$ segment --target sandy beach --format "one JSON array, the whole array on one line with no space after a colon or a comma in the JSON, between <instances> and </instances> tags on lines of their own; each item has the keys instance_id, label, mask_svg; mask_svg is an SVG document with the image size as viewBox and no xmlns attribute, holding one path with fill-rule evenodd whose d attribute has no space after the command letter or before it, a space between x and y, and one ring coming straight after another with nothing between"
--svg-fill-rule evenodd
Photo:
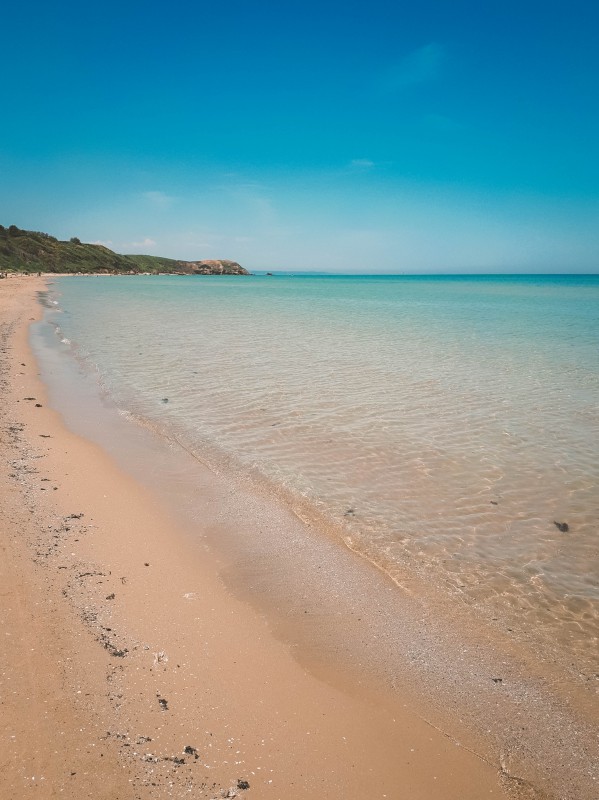
<instances>
[{"instance_id":1,"label":"sandy beach","mask_svg":"<svg viewBox=\"0 0 599 800\"><path fill-rule=\"evenodd\" d=\"M473 746L457 715L446 727L432 725L410 689L393 694L350 683L332 666L316 668L294 653L293 635L276 635L268 616L244 599L244 586L234 593L224 575L227 565L210 546L196 546L155 494L128 474L97 445L72 433L51 406L28 343L28 324L42 313L35 293L45 288L44 278L14 277L0 282L0 416L1 612L4 650L0 684L2 701L0 792L4 797L138 798L195 797L315 798L330 794L337 797L463 800L487 797L546 797L502 763Z\"/></svg>"}]
</instances>

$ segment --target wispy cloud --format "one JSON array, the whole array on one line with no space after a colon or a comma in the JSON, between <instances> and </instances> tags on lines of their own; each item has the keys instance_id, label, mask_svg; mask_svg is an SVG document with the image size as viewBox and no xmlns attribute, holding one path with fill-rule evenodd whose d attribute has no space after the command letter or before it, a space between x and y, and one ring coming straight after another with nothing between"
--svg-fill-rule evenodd
<instances>
[{"instance_id":1,"label":"wispy cloud","mask_svg":"<svg viewBox=\"0 0 599 800\"><path fill-rule=\"evenodd\" d=\"M364 171L372 169L375 167L375 162L369 159L365 158L358 158L356 159L352 159L349 163L349 169L354 170Z\"/></svg>"},{"instance_id":2,"label":"wispy cloud","mask_svg":"<svg viewBox=\"0 0 599 800\"><path fill-rule=\"evenodd\" d=\"M445 49L441 45L434 43L430 43L413 51L407 55L383 74L380 81L380 89L385 93L392 93L416 85L434 80L440 76L443 65L446 59Z\"/></svg>"},{"instance_id":3,"label":"wispy cloud","mask_svg":"<svg viewBox=\"0 0 599 800\"><path fill-rule=\"evenodd\" d=\"M91 242L91 244L103 246L108 248L112 248L113 244L112 240L98 240Z\"/></svg>"},{"instance_id":4,"label":"wispy cloud","mask_svg":"<svg viewBox=\"0 0 599 800\"><path fill-rule=\"evenodd\" d=\"M165 208L170 206L175 202L176 198L162 191L153 190L144 192L141 195L143 199L152 205L161 208Z\"/></svg>"},{"instance_id":5,"label":"wispy cloud","mask_svg":"<svg viewBox=\"0 0 599 800\"><path fill-rule=\"evenodd\" d=\"M141 241L136 241L123 243L122 247L126 249L126 248L137 249L148 248L152 248L156 247L157 243L156 241L150 238L146 238Z\"/></svg>"}]
</instances>

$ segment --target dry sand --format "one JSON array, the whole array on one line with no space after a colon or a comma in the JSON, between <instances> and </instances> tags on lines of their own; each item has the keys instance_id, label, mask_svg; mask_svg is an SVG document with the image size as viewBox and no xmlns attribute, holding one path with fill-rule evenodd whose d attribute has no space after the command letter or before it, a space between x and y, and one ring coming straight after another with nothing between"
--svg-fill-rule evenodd
<instances>
[{"instance_id":1,"label":"dry sand","mask_svg":"<svg viewBox=\"0 0 599 800\"><path fill-rule=\"evenodd\" d=\"M191 546L188 539L148 490L122 471L100 448L66 430L58 413L47 406L47 398L27 342L28 322L40 314L34 291L44 288L43 278L15 277L0 281L0 613L2 624L0 797L4 798L47 797L92 798L215 798L239 796L261 798L388 798L456 800L537 795L481 756L457 744L455 737L426 723L409 697L389 699L350 690L329 672L325 682L294 658L291 647L274 636L264 616L226 588L215 556Z\"/></svg>"}]
</instances>

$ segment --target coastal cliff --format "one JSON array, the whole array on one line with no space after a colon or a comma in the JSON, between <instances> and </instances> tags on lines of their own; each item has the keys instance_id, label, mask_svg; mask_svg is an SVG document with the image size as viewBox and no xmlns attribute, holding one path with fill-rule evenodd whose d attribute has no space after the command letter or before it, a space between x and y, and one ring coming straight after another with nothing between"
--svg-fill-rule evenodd
<instances>
[{"instance_id":1,"label":"coastal cliff","mask_svg":"<svg viewBox=\"0 0 599 800\"><path fill-rule=\"evenodd\" d=\"M215 274L231 274L238 275L249 274L238 263L230 260L203 260L194 262L178 262L181 266L182 270L186 272L189 271L193 274L200 274L204 275Z\"/></svg>"},{"instance_id":2,"label":"coastal cliff","mask_svg":"<svg viewBox=\"0 0 599 800\"><path fill-rule=\"evenodd\" d=\"M148 255L124 255L116 253L103 245L82 243L76 236L64 242L46 233L20 229L14 225L7 227L0 225L0 272L33 272L81 274L99 273L118 274L162 273L188 275L249 275L250 273L234 261L222 259L187 261Z\"/></svg>"}]
</instances>

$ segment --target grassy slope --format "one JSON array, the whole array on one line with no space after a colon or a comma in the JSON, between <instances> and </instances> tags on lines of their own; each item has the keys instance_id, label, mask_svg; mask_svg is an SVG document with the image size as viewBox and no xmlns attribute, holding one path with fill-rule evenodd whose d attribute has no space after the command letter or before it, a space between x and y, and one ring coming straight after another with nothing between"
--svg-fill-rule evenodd
<instances>
[{"instance_id":1,"label":"grassy slope","mask_svg":"<svg viewBox=\"0 0 599 800\"><path fill-rule=\"evenodd\" d=\"M61 241L45 233L21 230L13 226L9 229L0 226L0 271L73 273L78 272L86 273L173 272L178 273L191 272L186 267L186 262L160 257L145 255L120 255L101 245L85 244L75 241Z\"/></svg>"},{"instance_id":2,"label":"grassy slope","mask_svg":"<svg viewBox=\"0 0 599 800\"><path fill-rule=\"evenodd\" d=\"M41 271L48 272L85 272L108 271L126 272L136 267L125 257L119 255L100 245L80 244L69 242L62 242L45 234L27 231L21 231L10 236L4 231L0 231L0 269L33 272Z\"/></svg>"},{"instance_id":3,"label":"grassy slope","mask_svg":"<svg viewBox=\"0 0 599 800\"><path fill-rule=\"evenodd\" d=\"M172 259L162 257L146 255L129 255L124 257L133 262L140 271L145 272L168 272L181 271L179 262Z\"/></svg>"}]
</instances>

